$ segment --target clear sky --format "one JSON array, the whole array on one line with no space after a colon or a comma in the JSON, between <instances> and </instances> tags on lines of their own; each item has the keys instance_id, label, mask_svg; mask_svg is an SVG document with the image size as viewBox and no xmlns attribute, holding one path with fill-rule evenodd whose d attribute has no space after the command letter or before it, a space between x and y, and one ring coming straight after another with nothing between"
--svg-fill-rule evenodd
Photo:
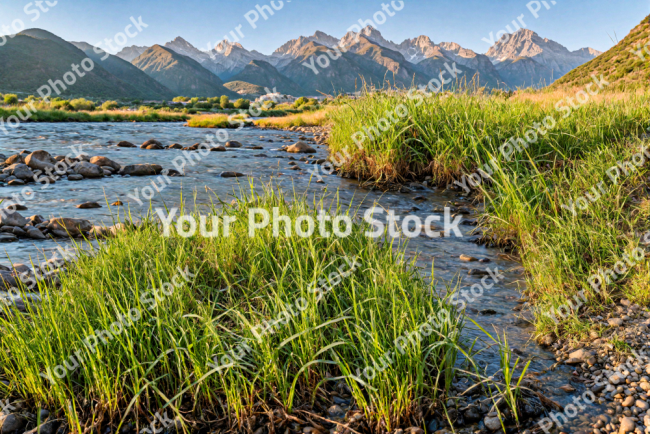
<instances>
[{"instance_id":1,"label":"clear sky","mask_svg":"<svg viewBox=\"0 0 650 434\"><path fill-rule=\"evenodd\" d=\"M148 26L124 45L146 45L163 44L180 35L201 50L213 45L240 25L240 42L246 48L269 54L290 39L312 35L317 29L340 38L358 20L381 19L382 3L390 5L390 0L294 0L275 1L276 10L272 16L267 12L267 21L260 13L255 23L255 6L271 5L271 0L64 0L44 2L25 0L1 0L0 5L0 26L5 26L1 34L11 34L11 25L42 28L70 41L83 41L94 44L106 38L112 38L129 24L131 16L140 17ZM621 39L650 12L650 0L549 0L543 1L515 0L404 0L393 2L400 12L389 6L384 24L375 23L385 38L397 42L420 35L427 35L435 42L456 42L466 48L485 54L490 45L488 41L513 20L520 16L528 28L573 50L588 46L604 52ZM36 13L38 5L49 11Z\"/></svg>"}]
</instances>

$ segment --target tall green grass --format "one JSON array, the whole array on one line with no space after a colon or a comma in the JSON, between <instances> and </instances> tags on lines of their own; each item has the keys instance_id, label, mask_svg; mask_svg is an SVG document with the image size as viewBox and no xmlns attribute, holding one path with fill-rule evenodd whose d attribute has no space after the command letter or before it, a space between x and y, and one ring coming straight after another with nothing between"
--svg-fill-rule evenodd
<instances>
[{"instance_id":1,"label":"tall green grass","mask_svg":"<svg viewBox=\"0 0 650 434\"><path fill-rule=\"evenodd\" d=\"M484 222L488 228L487 237L518 246L527 272L528 292L538 301L537 320L539 331L585 335L593 325L580 319L586 309L599 310L613 299L624 297L640 302L648 302L648 264L645 260L630 269L626 275L596 293L587 280L600 269L611 269L624 254L639 245L639 233L648 229L648 162L613 184L605 172L619 162L627 161L644 146L650 143L639 138L650 124L650 97L632 96L626 100L590 102L576 109L567 117L555 108L556 101L533 101L478 94L443 94L409 98L404 94L375 93L353 102L330 115L334 123L329 145L333 154L347 152L350 158L343 160L342 170L379 183L388 183L429 176L440 185L446 185L473 173L490 162L494 173L476 188L486 204ZM550 115L555 121L556 126L520 151L515 150L507 159L499 148L512 138L523 138L526 131ZM609 189L600 199L575 215L561 206L589 192L600 181ZM546 313L570 301L582 290L586 291L587 308L576 306L568 317L556 324ZM353 139L354 134L378 125L382 119L389 119L399 105L405 107L407 116L393 116L384 132L362 142L359 148Z\"/></svg>"},{"instance_id":2,"label":"tall green grass","mask_svg":"<svg viewBox=\"0 0 650 434\"><path fill-rule=\"evenodd\" d=\"M10 382L10 389L0 392L25 397L31 405L46 407L67 418L73 431L82 432L98 421L116 427L121 419L132 420L165 408L189 422L219 421L222 426L239 430L252 414L270 413L272 409L317 408L329 405L330 392L346 387L372 423L389 430L412 417L422 417L419 408L444 393L452 378L464 320L420 275L412 262L407 262L400 248L364 236L365 227L355 224L346 238L321 237L318 231L310 237L272 235L272 226L259 230L252 239L248 234L248 210L254 206L272 212L273 206L293 221L300 215L316 217L324 202L308 202L305 197L288 197L270 190L262 195L245 195L233 205L220 203L209 210L222 223L225 216L235 218L228 236L184 238L173 231L170 237L163 237L159 225L147 219L136 229L130 228L105 242L94 255L83 255L61 275L61 288L40 285L43 302L27 316L0 317L0 376ZM131 309L139 309L143 317L93 353L80 343L95 330L104 330ZM303 311L258 340L251 328L275 317L302 296L309 302ZM357 258L359 267L320 299L308 287L320 279L333 285L337 268L345 264L344 257ZM404 346L404 354L395 349L394 340L415 330L444 310L448 319L433 323L433 334ZM79 349L85 362L65 378L51 382L40 375L69 358ZM195 276L163 295L152 310L148 292L165 284L186 267ZM238 365L219 371L208 365L244 342L250 347ZM372 379L355 379L358 370L377 365L388 350L394 352L393 361ZM325 211L338 214L342 210L335 205Z\"/></svg>"}]
</instances>

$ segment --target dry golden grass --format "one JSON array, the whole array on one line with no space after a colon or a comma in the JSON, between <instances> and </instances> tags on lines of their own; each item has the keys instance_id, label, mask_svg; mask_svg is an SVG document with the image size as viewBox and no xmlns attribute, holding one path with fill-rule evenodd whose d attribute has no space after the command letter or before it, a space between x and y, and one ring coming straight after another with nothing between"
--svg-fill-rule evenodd
<instances>
[{"instance_id":1,"label":"dry golden grass","mask_svg":"<svg viewBox=\"0 0 650 434\"><path fill-rule=\"evenodd\" d=\"M329 107L324 109L312 112L308 112L286 116L285 117L269 118L262 119L255 121L255 126L284 129L294 126L321 126L327 124L329 120L328 114L335 108Z\"/></svg>"}]
</instances>

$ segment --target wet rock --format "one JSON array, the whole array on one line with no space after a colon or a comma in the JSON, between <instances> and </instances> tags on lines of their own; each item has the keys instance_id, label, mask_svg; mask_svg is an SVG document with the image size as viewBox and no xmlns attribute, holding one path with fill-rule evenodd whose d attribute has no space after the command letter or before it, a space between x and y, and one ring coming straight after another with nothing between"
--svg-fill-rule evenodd
<instances>
[{"instance_id":1,"label":"wet rock","mask_svg":"<svg viewBox=\"0 0 650 434\"><path fill-rule=\"evenodd\" d=\"M0 226L17 226L22 227L28 224L30 222L22 216L22 215L15 211L8 209L2 209L0 212Z\"/></svg>"},{"instance_id":2,"label":"wet rock","mask_svg":"<svg viewBox=\"0 0 650 434\"><path fill-rule=\"evenodd\" d=\"M221 146L217 146L210 149L211 152L225 152L228 150L225 147L220 145Z\"/></svg>"},{"instance_id":3,"label":"wet rock","mask_svg":"<svg viewBox=\"0 0 650 434\"><path fill-rule=\"evenodd\" d=\"M57 423L54 420L50 421L42 422L44 418L41 418L41 425L38 427L33 428L32 430L27 431L26 430L24 434L54 434Z\"/></svg>"},{"instance_id":4,"label":"wet rock","mask_svg":"<svg viewBox=\"0 0 650 434\"><path fill-rule=\"evenodd\" d=\"M34 227L30 226L28 226L26 230L27 236L28 236L33 239L45 239L46 237L40 230Z\"/></svg>"},{"instance_id":5,"label":"wet rock","mask_svg":"<svg viewBox=\"0 0 650 434\"><path fill-rule=\"evenodd\" d=\"M639 408L642 411L647 411L649 407L649 405L646 401L640 400L636 400L635 403L635 407Z\"/></svg>"},{"instance_id":6,"label":"wet rock","mask_svg":"<svg viewBox=\"0 0 650 434\"><path fill-rule=\"evenodd\" d=\"M33 179L34 175L33 171L25 164L21 163L17 163L7 167L3 169L3 173L8 173L12 176L14 176L18 179L22 180Z\"/></svg>"},{"instance_id":7,"label":"wet rock","mask_svg":"<svg viewBox=\"0 0 650 434\"><path fill-rule=\"evenodd\" d=\"M112 206L123 206L123 202L122 202L118 200L118 201L113 202L111 205Z\"/></svg>"},{"instance_id":8,"label":"wet rock","mask_svg":"<svg viewBox=\"0 0 650 434\"><path fill-rule=\"evenodd\" d=\"M27 236L27 232L26 231L19 227L14 227L12 233L18 237L25 237Z\"/></svg>"},{"instance_id":9,"label":"wet rock","mask_svg":"<svg viewBox=\"0 0 650 434\"><path fill-rule=\"evenodd\" d=\"M486 276L490 274L487 271L479 269L471 269L470 271L469 269L468 275L475 276Z\"/></svg>"},{"instance_id":10,"label":"wet rock","mask_svg":"<svg viewBox=\"0 0 650 434\"><path fill-rule=\"evenodd\" d=\"M461 261L466 262L473 262L478 261L478 259L469 255L461 254L459 258Z\"/></svg>"},{"instance_id":11,"label":"wet rock","mask_svg":"<svg viewBox=\"0 0 650 434\"><path fill-rule=\"evenodd\" d=\"M70 181L79 181L84 179L84 177L82 175L78 174L70 174L72 175L68 175L67 179Z\"/></svg>"},{"instance_id":12,"label":"wet rock","mask_svg":"<svg viewBox=\"0 0 650 434\"><path fill-rule=\"evenodd\" d=\"M129 165L125 166L118 172L122 175L139 176L148 176L160 174L162 171L162 166L155 164L137 164L133 165Z\"/></svg>"},{"instance_id":13,"label":"wet rock","mask_svg":"<svg viewBox=\"0 0 650 434\"><path fill-rule=\"evenodd\" d=\"M170 149L181 149L183 148L182 145L175 143L171 145L167 148Z\"/></svg>"},{"instance_id":14,"label":"wet rock","mask_svg":"<svg viewBox=\"0 0 650 434\"><path fill-rule=\"evenodd\" d=\"M32 225L36 225L44 222L45 220L42 216L38 215L34 215L27 218L27 219Z\"/></svg>"},{"instance_id":15,"label":"wet rock","mask_svg":"<svg viewBox=\"0 0 650 434\"><path fill-rule=\"evenodd\" d=\"M76 208L83 209L88 209L101 208L101 205L96 202L86 202L76 206Z\"/></svg>"},{"instance_id":16,"label":"wet rock","mask_svg":"<svg viewBox=\"0 0 650 434\"><path fill-rule=\"evenodd\" d=\"M6 165L12 165L20 163L24 163L24 159L22 155L20 154L15 154L6 159L5 162Z\"/></svg>"},{"instance_id":17,"label":"wet rock","mask_svg":"<svg viewBox=\"0 0 650 434\"><path fill-rule=\"evenodd\" d=\"M10 186L20 186L25 185L25 181L18 179L14 179L8 182L9 187Z\"/></svg>"},{"instance_id":18,"label":"wet rock","mask_svg":"<svg viewBox=\"0 0 650 434\"><path fill-rule=\"evenodd\" d=\"M0 243L14 242L18 240L18 238L12 233L0 233Z\"/></svg>"},{"instance_id":19,"label":"wet rock","mask_svg":"<svg viewBox=\"0 0 650 434\"><path fill-rule=\"evenodd\" d=\"M97 165L93 164L89 162L84 161L77 163L74 167L74 169L77 174L81 175L86 178L100 178L104 176L103 170Z\"/></svg>"},{"instance_id":20,"label":"wet rock","mask_svg":"<svg viewBox=\"0 0 650 434\"><path fill-rule=\"evenodd\" d=\"M137 146L127 141L121 141L115 146L125 148L134 148Z\"/></svg>"},{"instance_id":21,"label":"wet rock","mask_svg":"<svg viewBox=\"0 0 650 434\"><path fill-rule=\"evenodd\" d=\"M121 165L114 161L106 157L102 156L96 156L91 158L89 162L98 166L106 166L111 168L115 170L120 170L121 166Z\"/></svg>"},{"instance_id":22,"label":"wet rock","mask_svg":"<svg viewBox=\"0 0 650 434\"><path fill-rule=\"evenodd\" d=\"M496 315L497 313L497 311L493 309L486 309L479 311L479 314L484 315Z\"/></svg>"},{"instance_id":23,"label":"wet rock","mask_svg":"<svg viewBox=\"0 0 650 434\"><path fill-rule=\"evenodd\" d=\"M27 420L20 415L12 414L8 414L8 415L1 411L0 416L0 433L5 434L12 433L16 431L21 430L26 426Z\"/></svg>"},{"instance_id":24,"label":"wet rock","mask_svg":"<svg viewBox=\"0 0 650 434\"><path fill-rule=\"evenodd\" d=\"M52 156L47 152L43 150L37 150L28 155L25 160L25 164L32 169L44 171L49 171L54 170L56 162Z\"/></svg>"},{"instance_id":25,"label":"wet rock","mask_svg":"<svg viewBox=\"0 0 650 434\"><path fill-rule=\"evenodd\" d=\"M50 220L47 228L52 231L57 231L64 234L69 234L73 236L77 236L84 232L87 232L91 230L93 226L89 221L81 219L65 218L56 218Z\"/></svg>"},{"instance_id":26,"label":"wet rock","mask_svg":"<svg viewBox=\"0 0 650 434\"><path fill-rule=\"evenodd\" d=\"M304 142L300 141L286 148L286 151L290 153L316 153L316 150Z\"/></svg>"},{"instance_id":27,"label":"wet rock","mask_svg":"<svg viewBox=\"0 0 650 434\"><path fill-rule=\"evenodd\" d=\"M237 172L232 172L228 171L230 172L222 172L219 176L223 178L231 178L242 177L247 176L247 175Z\"/></svg>"},{"instance_id":28,"label":"wet rock","mask_svg":"<svg viewBox=\"0 0 650 434\"><path fill-rule=\"evenodd\" d=\"M464 416L465 420L469 421L470 422L474 422L480 420L481 416L479 411L478 410L475 406L470 406L466 411L465 409Z\"/></svg>"},{"instance_id":29,"label":"wet rock","mask_svg":"<svg viewBox=\"0 0 650 434\"><path fill-rule=\"evenodd\" d=\"M236 141L227 141L225 145L226 148L238 148L242 147L242 144L240 142Z\"/></svg>"},{"instance_id":30,"label":"wet rock","mask_svg":"<svg viewBox=\"0 0 650 434\"><path fill-rule=\"evenodd\" d=\"M158 141L154 139L150 139L143 143L140 147L140 148L149 150L164 149L164 146Z\"/></svg>"}]
</instances>

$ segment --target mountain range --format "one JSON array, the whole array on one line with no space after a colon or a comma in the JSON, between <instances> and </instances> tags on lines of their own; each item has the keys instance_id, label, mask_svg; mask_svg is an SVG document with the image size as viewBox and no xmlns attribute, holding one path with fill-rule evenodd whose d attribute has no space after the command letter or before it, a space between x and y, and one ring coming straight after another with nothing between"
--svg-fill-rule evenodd
<instances>
[{"instance_id":1,"label":"mountain range","mask_svg":"<svg viewBox=\"0 0 650 434\"><path fill-rule=\"evenodd\" d=\"M431 79L448 78L453 70L457 75L445 88L474 81L491 88L510 88L548 85L577 67L597 57L601 53L588 47L572 52L556 42L541 37L531 30L521 29L494 44L486 54L480 54L452 42L435 43L424 35L398 43L388 40L376 29L369 26L357 33L349 32L340 39L319 31L313 35L290 40L269 55L246 49L238 42L222 41L209 51L200 50L179 36L163 45L126 47L113 57L83 42L68 42L44 30L32 29L20 33L0 48L0 81L4 92L36 93L37 89L50 79L61 77L70 70L71 61L78 63L85 57L91 58L96 66L87 77L81 78L61 95L117 98L168 99L174 96L206 96L253 97L274 89L285 94L310 96L359 91L366 83L380 87L387 84L400 87L425 86ZM20 70L31 71L27 74L12 73Z\"/></svg>"}]
</instances>

